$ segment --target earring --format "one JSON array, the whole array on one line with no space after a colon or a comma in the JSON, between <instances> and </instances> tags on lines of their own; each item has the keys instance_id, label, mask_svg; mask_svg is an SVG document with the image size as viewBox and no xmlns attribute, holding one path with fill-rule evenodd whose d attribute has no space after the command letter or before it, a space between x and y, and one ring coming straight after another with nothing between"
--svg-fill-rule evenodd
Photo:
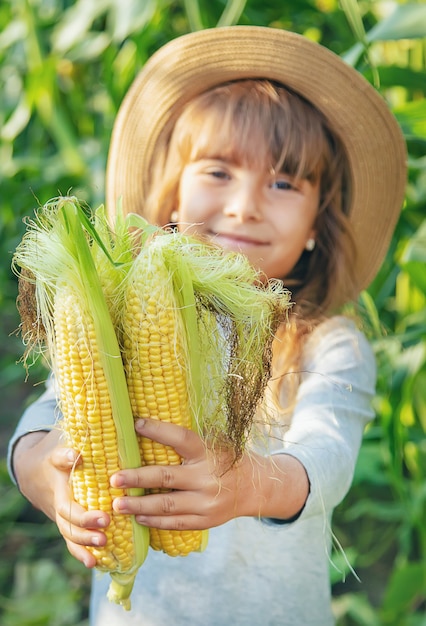
<instances>
[{"instance_id":1,"label":"earring","mask_svg":"<svg viewBox=\"0 0 426 626\"><path fill-rule=\"evenodd\" d=\"M179 215L177 210L173 210L171 213L170 218L170 222L173 223L177 223L179 218Z\"/></svg>"},{"instance_id":2,"label":"earring","mask_svg":"<svg viewBox=\"0 0 426 626\"><path fill-rule=\"evenodd\" d=\"M306 243L305 245L305 249L308 251L312 251L315 247L316 243L314 238L309 238Z\"/></svg>"}]
</instances>

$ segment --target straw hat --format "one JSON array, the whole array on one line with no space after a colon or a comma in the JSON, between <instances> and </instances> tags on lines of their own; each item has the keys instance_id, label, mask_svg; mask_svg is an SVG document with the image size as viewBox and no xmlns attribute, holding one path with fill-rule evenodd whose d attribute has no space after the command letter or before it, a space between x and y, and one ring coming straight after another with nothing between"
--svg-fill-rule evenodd
<instances>
[{"instance_id":1,"label":"straw hat","mask_svg":"<svg viewBox=\"0 0 426 626\"><path fill-rule=\"evenodd\" d=\"M153 55L133 82L119 110L113 131L107 169L107 205L112 211L121 196L126 212L143 212L144 193L153 153L160 138L169 133L183 105L200 93L226 81L247 78L266 78L283 83L313 103L329 120L331 126L343 142L348 156L351 178L351 199L350 214L359 256L356 269L357 283L360 291L373 280L387 252L403 201L406 178L406 154L404 141L400 129L381 96L360 74L329 50L299 35L283 30L252 26L234 26L194 32L172 40Z\"/></svg>"}]
</instances>

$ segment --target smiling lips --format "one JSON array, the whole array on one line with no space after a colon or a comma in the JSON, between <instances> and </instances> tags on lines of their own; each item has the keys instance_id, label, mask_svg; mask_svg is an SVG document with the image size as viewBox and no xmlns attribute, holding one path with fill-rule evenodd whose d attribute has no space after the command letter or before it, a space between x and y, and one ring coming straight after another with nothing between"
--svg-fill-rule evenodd
<instances>
[{"instance_id":1,"label":"smiling lips","mask_svg":"<svg viewBox=\"0 0 426 626\"><path fill-rule=\"evenodd\" d=\"M240 250L250 247L257 246L263 246L268 245L267 242L245 235L234 233L215 233L212 238L217 243L221 246L225 248L232 249L236 248Z\"/></svg>"}]
</instances>

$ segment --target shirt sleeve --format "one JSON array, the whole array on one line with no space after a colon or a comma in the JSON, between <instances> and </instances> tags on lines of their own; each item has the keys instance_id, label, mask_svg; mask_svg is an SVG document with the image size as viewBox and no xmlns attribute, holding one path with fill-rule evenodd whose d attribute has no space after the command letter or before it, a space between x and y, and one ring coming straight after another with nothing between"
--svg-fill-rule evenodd
<instances>
[{"instance_id":1,"label":"shirt sleeve","mask_svg":"<svg viewBox=\"0 0 426 626\"><path fill-rule=\"evenodd\" d=\"M57 399L53 377L50 377L46 384L46 389L37 400L28 406L18 423L14 433L11 438L8 445L8 450L7 461L9 474L13 482L16 484L16 479L13 472L13 453L15 445L21 437L32 432L52 430L60 417L58 408Z\"/></svg>"},{"instance_id":2,"label":"shirt sleeve","mask_svg":"<svg viewBox=\"0 0 426 626\"><path fill-rule=\"evenodd\" d=\"M284 436L283 446L272 453L284 453L292 455L304 465L310 482L310 493L299 520L315 515L330 515L331 511L345 496L351 484L365 426L374 416L371 403L375 393L376 369L374 354L366 338L351 321L341 317L335 317L318 327L308 341L302 367L303 371L291 424Z\"/></svg>"}]
</instances>

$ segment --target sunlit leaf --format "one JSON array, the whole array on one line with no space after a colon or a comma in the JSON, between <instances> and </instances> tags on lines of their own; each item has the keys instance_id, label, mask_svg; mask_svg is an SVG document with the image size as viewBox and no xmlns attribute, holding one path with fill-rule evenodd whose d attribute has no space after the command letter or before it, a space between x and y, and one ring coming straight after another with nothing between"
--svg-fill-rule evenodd
<instances>
[{"instance_id":1,"label":"sunlit leaf","mask_svg":"<svg viewBox=\"0 0 426 626\"><path fill-rule=\"evenodd\" d=\"M426 30L425 28L426 20L426 5L422 3L397 4L394 11L387 17L380 21L370 30L366 34L366 41L370 43L378 41L424 38ZM362 53L363 53L364 47L361 43L357 43L342 55L350 65L355 65Z\"/></svg>"},{"instance_id":2,"label":"sunlit leaf","mask_svg":"<svg viewBox=\"0 0 426 626\"><path fill-rule=\"evenodd\" d=\"M402 129L405 135L410 137L414 137L426 140L426 98L414 101L408 102L405 106L393 111Z\"/></svg>"},{"instance_id":3,"label":"sunlit leaf","mask_svg":"<svg viewBox=\"0 0 426 626\"><path fill-rule=\"evenodd\" d=\"M3 126L0 131L2 139L9 141L13 141L22 131L27 125L31 116L31 110L24 96L23 96L20 102L13 112L11 116Z\"/></svg>"},{"instance_id":4,"label":"sunlit leaf","mask_svg":"<svg viewBox=\"0 0 426 626\"><path fill-rule=\"evenodd\" d=\"M387 17L376 24L367 34L368 41L375 41L424 38L426 35L426 4L422 3L409 3L405 4L397 4L394 11Z\"/></svg>"},{"instance_id":5,"label":"sunlit leaf","mask_svg":"<svg viewBox=\"0 0 426 626\"><path fill-rule=\"evenodd\" d=\"M414 235L408 242L402 255L400 262L401 267L407 272L415 285L426 295L426 220L425 220Z\"/></svg>"},{"instance_id":6,"label":"sunlit leaf","mask_svg":"<svg viewBox=\"0 0 426 626\"><path fill-rule=\"evenodd\" d=\"M425 219L413 237L408 242L401 259L401 264L403 265L408 262L413 261L421 262L426 264L426 219Z\"/></svg>"},{"instance_id":7,"label":"sunlit leaf","mask_svg":"<svg viewBox=\"0 0 426 626\"><path fill-rule=\"evenodd\" d=\"M68 51L86 38L91 29L93 23L97 17L105 13L109 5L109 0L78 0L64 12L61 20L53 31L52 40L52 47L55 52L63 54Z\"/></svg>"},{"instance_id":8,"label":"sunlit leaf","mask_svg":"<svg viewBox=\"0 0 426 626\"><path fill-rule=\"evenodd\" d=\"M108 27L111 32L112 40L119 42L124 41L130 34L142 30L151 20L157 8L158 2L155 0L121 0L118 2L115 0L111 0L110 5L110 11L108 21Z\"/></svg>"}]
</instances>

